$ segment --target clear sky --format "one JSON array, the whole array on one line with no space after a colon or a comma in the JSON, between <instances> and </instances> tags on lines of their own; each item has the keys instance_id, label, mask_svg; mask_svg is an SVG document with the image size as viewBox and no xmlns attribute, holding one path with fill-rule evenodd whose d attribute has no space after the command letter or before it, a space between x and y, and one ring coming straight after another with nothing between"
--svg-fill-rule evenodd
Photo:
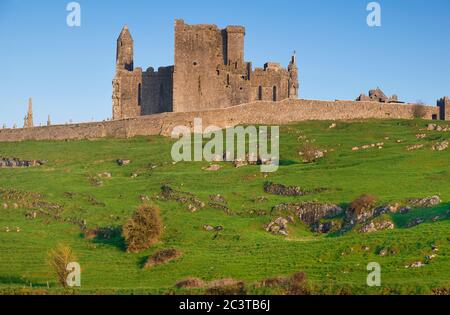
<instances>
[{"instance_id":1,"label":"clear sky","mask_svg":"<svg viewBox=\"0 0 450 315\"><path fill-rule=\"evenodd\" d=\"M450 0L381 0L382 25L378 28L369 28L366 22L368 0L189 0L142 1L138 0L79 0L81 7L81 28L69 28L66 23L66 5L71 1L59 0L26 1L22 0L0 0L0 124L22 126L29 96L33 96L35 123L45 123L49 113L55 122L102 120L111 117L111 82L114 74L116 39L123 25L128 24L135 41L135 65L143 67L173 65L174 18L183 18L188 24L209 23L224 27L229 24L246 26L245 59L260 67L267 61L277 61L286 66L292 52L296 49L299 65L300 97L308 99L354 99L361 93L378 86L388 94L397 94L401 100L413 102L420 100L434 105L437 99L450 93Z\"/></svg>"}]
</instances>

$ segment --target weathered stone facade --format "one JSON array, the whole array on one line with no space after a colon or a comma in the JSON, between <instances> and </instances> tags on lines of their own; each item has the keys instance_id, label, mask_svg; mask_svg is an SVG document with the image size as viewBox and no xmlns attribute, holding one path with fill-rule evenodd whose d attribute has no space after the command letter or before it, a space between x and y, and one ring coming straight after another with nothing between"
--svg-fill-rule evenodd
<instances>
[{"instance_id":1,"label":"weathered stone facade","mask_svg":"<svg viewBox=\"0 0 450 315\"><path fill-rule=\"evenodd\" d=\"M113 119L122 119L165 112L187 112L229 107L258 100L265 101L277 101L290 98L294 99L298 97L298 70L294 55L287 69L283 68L278 64L270 62L265 64L263 68L253 69L251 62L245 62L244 55L244 45L245 29L240 26L229 26L224 29L220 29L214 25L188 25L182 20L175 20L175 65L168 67L160 67L156 73L152 67L143 73L141 68L134 68L133 57L133 40L127 26L122 31L117 42L116 75L113 82Z\"/></svg>"}]
</instances>

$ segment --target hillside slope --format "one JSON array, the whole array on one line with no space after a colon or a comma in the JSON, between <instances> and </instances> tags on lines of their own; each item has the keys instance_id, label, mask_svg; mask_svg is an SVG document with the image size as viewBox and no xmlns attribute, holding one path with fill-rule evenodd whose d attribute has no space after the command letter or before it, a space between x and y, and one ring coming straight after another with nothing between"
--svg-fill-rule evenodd
<instances>
[{"instance_id":1,"label":"hillside slope","mask_svg":"<svg viewBox=\"0 0 450 315\"><path fill-rule=\"evenodd\" d=\"M125 140L107 139L90 141L0 143L0 157L15 157L25 160L47 160L46 165L29 168L0 168L0 292L24 293L31 288L40 292L61 292L46 261L49 251L61 242L70 245L76 253L82 268L82 287L74 291L80 293L155 293L181 292L173 286L177 281L189 277L196 277L207 281L230 278L244 281L249 293L278 293L276 289L257 286L256 282L270 277L287 276L300 271L305 272L314 293L431 293L433 289L450 288L450 150L434 151L432 146L450 137L448 132L425 131L427 122L398 120L386 121L365 121L337 122L337 127L329 129L331 122L307 122L281 127L281 165L277 173L261 174L258 166L235 167L230 163L219 163L223 168L215 172L203 170L211 163L203 162L173 164L170 155L172 140L161 137L142 137ZM439 205L427 208L415 207L405 214L389 213L382 216L395 224L395 229L370 233L359 233L356 228L345 233L317 234L299 220L289 226L289 236L272 235L264 227L278 216L270 211L274 206L284 203L311 201L336 204L344 208L361 194L375 195L379 205L405 202L411 199L438 195L442 201ZM119 229L143 201L160 205L165 228L161 243L140 254L127 254ZM207 205L191 213L184 204L159 198L163 184L194 195ZM182 252L181 257L169 263L147 270L142 267L147 256L163 248L175 248ZM267 181L288 186L297 186L313 192L305 196L280 196L266 193L263 186ZM326 156L312 163L304 163L298 153L306 139L316 147L327 151ZM382 287L370 288L366 286L367 266L369 262L378 262L382 269ZM84 223L89 229L110 228L110 237L86 239L81 228ZM211 197L219 193L226 201L227 211L210 206ZM404 268L432 254L436 246L439 250L434 259L420 268ZM382 149L372 147L356 151L351 148L383 142ZM224 227L219 233L204 231L204 225ZM125 166L117 166L116 159L128 159L132 162ZM407 151L408 146L423 144L423 148ZM409 227L419 217L424 223ZM384 248L389 254L379 255ZM418 134L427 134L423 140Z\"/></svg>"}]
</instances>

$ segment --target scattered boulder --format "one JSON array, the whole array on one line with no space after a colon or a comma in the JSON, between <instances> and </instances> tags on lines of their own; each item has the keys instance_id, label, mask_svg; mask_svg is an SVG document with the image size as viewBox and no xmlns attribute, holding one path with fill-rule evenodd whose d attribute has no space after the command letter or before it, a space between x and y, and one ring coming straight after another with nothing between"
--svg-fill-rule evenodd
<instances>
[{"instance_id":1,"label":"scattered boulder","mask_svg":"<svg viewBox=\"0 0 450 315\"><path fill-rule=\"evenodd\" d=\"M414 144L416 145L412 145L407 147L407 151L412 151L420 149L424 147L424 145L422 144Z\"/></svg>"},{"instance_id":2,"label":"scattered boulder","mask_svg":"<svg viewBox=\"0 0 450 315\"><path fill-rule=\"evenodd\" d=\"M161 186L162 195L162 199L167 201L170 200L175 201L181 204L186 204L188 205L188 209L192 212L194 212L205 207L205 203L203 202L194 195L191 193L179 191L172 188L166 185Z\"/></svg>"},{"instance_id":3,"label":"scattered boulder","mask_svg":"<svg viewBox=\"0 0 450 315\"><path fill-rule=\"evenodd\" d=\"M131 160L123 159L119 159L118 161L117 159L117 164L120 166L126 166L130 164L131 162Z\"/></svg>"},{"instance_id":4,"label":"scattered boulder","mask_svg":"<svg viewBox=\"0 0 450 315\"><path fill-rule=\"evenodd\" d=\"M423 139L427 137L427 135L425 134L417 134L416 137L418 139Z\"/></svg>"},{"instance_id":5,"label":"scattered boulder","mask_svg":"<svg viewBox=\"0 0 450 315\"><path fill-rule=\"evenodd\" d=\"M433 151L443 151L448 149L449 145L449 141L448 140L444 140L446 141L439 142L435 144L432 148Z\"/></svg>"},{"instance_id":6,"label":"scattered boulder","mask_svg":"<svg viewBox=\"0 0 450 315\"><path fill-rule=\"evenodd\" d=\"M281 196L303 196L316 193L320 193L327 190L324 188L318 188L310 190L299 188L301 187L295 186L287 186L279 184L275 184L270 182L266 182L264 186L264 190L266 193Z\"/></svg>"},{"instance_id":7,"label":"scattered boulder","mask_svg":"<svg viewBox=\"0 0 450 315\"><path fill-rule=\"evenodd\" d=\"M332 123L329 127L329 129L333 129L337 127L337 124L336 123Z\"/></svg>"},{"instance_id":8,"label":"scattered boulder","mask_svg":"<svg viewBox=\"0 0 450 315\"><path fill-rule=\"evenodd\" d=\"M419 261L417 261L405 266L405 268L420 268L426 265L423 262Z\"/></svg>"},{"instance_id":9,"label":"scattered boulder","mask_svg":"<svg viewBox=\"0 0 450 315\"><path fill-rule=\"evenodd\" d=\"M108 172L104 172L97 175L99 178L105 178L109 179L112 178L112 174Z\"/></svg>"},{"instance_id":10,"label":"scattered boulder","mask_svg":"<svg viewBox=\"0 0 450 315\"><path fill-rule=\"evenodd\" d=\"M394 229L394 227L395 227L393 222L389 220L385 220L381 221L373 221L366 225L362 227L359 231L361 233L371 233L383 230L387 230Z\"/></svg>"},{"instance_id":11,"label":"scattered boulder","mask_svg":"<svg viewBox=\"0 0 450 315\"><path fill-rule=\"evenodd\" d=\"M168 249L165 249L158 251L152 255L148 257L147 261L144 266L145 269L149 269L154 267L158 265L165 264L178 258L182 256L182 253L176 249L172 248Z\"/></svg>"},{"instance_id":12,"label":"scattered boulder","mask_svg":"<svg viewBox=\"0 0 450 315\"><path fill-rule=\"evenodd\" d=\"M222 203L226 204L227 202L223 196L219 194L215 195L210 195L209 197L211 201L218 203Z\"/></svg>"},{"instance_id":13,"label":"scattered boulder","mask_svg":"<svg viewBox=\"0 0 450 315\"><path fill-rule=\"evenodd\" d=\"M441 200L439 196L434 196L430 197L415 199L411 199L407 202L409 206L414 207L432 207L440 204L441 202Z\"/></svg>"},{"instance_id":14,"label":"scattered boulder","mask_svg":"<svg viewBox=\"0 0 450 315\"><path fill-rule=\"evenodd\" d=\"M209 225L204 225L203 228L203 230L210 232L212 231L219 232L223 230L224 228L221 226L214 226L216 227Z\"/></svg>"},{"instance_id":15,"label":"scattered boulder","mask_svg":"<svg viewBox=\"0 0 450 315\"><path fill-rule=\"evenodd\" d=\"M266 231L276 235L280 235L287 236L288 234L288 219L281 217L280 217L275 220L269 223L266 228Z\"/></svg>"},{"instance_id":16,"label":"scattered boulder","mask_svg":"<svg viewBox=\"0 0 450 315\"><path fill-rule=\"evenodd\" d=\"M36 160L22 160L18 158L0 158L0 168L14 168L33 167L45 165L48 161Z\"/></svg>"},{"instance_id":17,"label":"scattered boulder","mask_svg":"<svg viewBox=\"0 0 450 315\"><path fill-rule=\"evenodd\" d=\"M140 195L139 198L141 202L146 202L150 200L149 196L145 195Z\"/></svg>"},{"instance_id":18,"label":"scattered boulder","mask_svg":"<svg viewBox=\"0 0 450 315\"><path fill-rule=\"evenodd\" d=\"M433 131L444 132L450 131L450 125L445 125L447 126L434 124L430 124L427 126L427 130L429 131Z\"/></svg>"},{"instance_id":19,"label":"scattered boulder","mask_svg":"<svg viewBox=\"0 0 450 315\"><path fill-rule=\"evenodd\" d=\"M203 168L203 170L208 171L217 171L221 169L223 167L221 166L216 164L212 164L214 165L211 165L208 167Z\"/></svg>"}]
</instances>

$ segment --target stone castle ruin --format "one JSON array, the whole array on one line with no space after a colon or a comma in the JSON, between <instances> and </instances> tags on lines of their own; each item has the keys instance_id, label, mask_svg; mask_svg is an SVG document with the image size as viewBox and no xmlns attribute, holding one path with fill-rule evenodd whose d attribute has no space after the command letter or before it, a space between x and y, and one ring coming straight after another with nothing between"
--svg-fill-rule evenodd
<instances>
[{"instance_id":1,"label":"stone castle ruin","mask_svg":"<svg viewBox=\"0 0 450 315\"><path fill-rule=\"evenodd\" d=\"M188 112L229 107L254 101L280 101L286 99L296 99L298 95L298 71L294 54L286 70L279 63L267 62L263 68L253 68L252 63L244 60L244 46L245 28L241 26L231 26L221 29L214 25L188 25L182 20L175 20L175 65L167 67L160 67L157 72L151 67L144 71L140 68L135 68L133 60L134 42L127 25L123 28L117 41L116 74L113 83L113 120L167 112Z\"/></svg>"},{"instance_id":2,"label":"stone castle ruin","mask_svg":"<svg viewBox=\"0 0 450 315\"><path fill-rule=\"evenodd\" d=\"M298 71L295 52L286 69L277 63L267 62L263 68L253 68L252 62L246 62L244 56L244 45L245 29L241 26L231 26L221 29L214 25L188 25L182 20L175 20L175 58L174 65L155 69L151 67L144 71L140 68L134 66L134 42L128 27L123 28L117 41L116 62L116 72L113 82L112 106L113 120L109 121L76 124L52 125L49 115L47 126L36 127L33 121L33 112L32 103L30 98L28 113L24 120L24 129L5 128L0 129L0 141L92 139L107 137L129 138L134 136L169 135L175 126L192 124L194 118L202 118L204 125L212 125L224 128L247 124L266 125L278 125L308 120L394 119L410 119L419 117L430 120L450 120L450 100L447 96L439 99L436 106L424 106L420 104L405 104L399 101L397 96L387 97L380 88L369 90L368 95L362 94L354 101L324 101L299 99Z\"/></svg>"}]
</instances>

